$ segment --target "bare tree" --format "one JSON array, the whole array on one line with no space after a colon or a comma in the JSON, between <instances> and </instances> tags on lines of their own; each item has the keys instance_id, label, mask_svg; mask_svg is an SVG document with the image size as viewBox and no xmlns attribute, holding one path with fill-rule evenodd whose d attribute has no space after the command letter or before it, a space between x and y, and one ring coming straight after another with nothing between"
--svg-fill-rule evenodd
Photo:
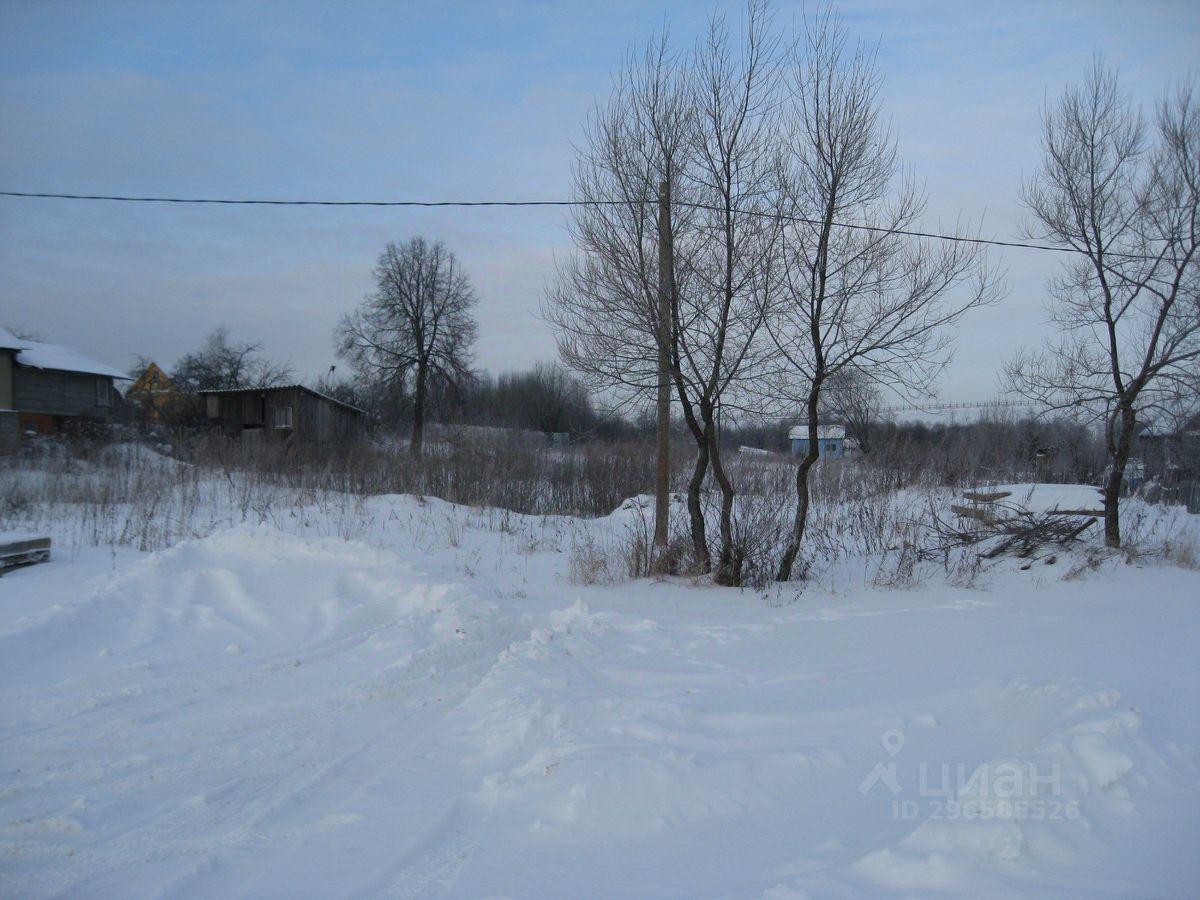
<instances>
[{"instance_id":1,"label":"bare tree","mask_svg":"<svg viewBox=\"0 0 1200 900\"><path fill-rule=\"evenodd\" d=\"M720 416L738 412L742 391L762 360L762 327L774 293L779 230L777 178L781 76L780 39L773 33L766 3L753 0L747 6L740 34L735 39L722 16L713 16L689 66L689 99L694 108L694 124L687 143L689 159L684 175L692 205L685 248L677 241L676 271L685 273L687 289L679 292L675 306L675 380L685 420L696 443L698 466L709 464L721 496L718 518L720 541L715 577L719 584L741 584L744 549L734 535L732 516L736 487L723 462L719 436Z\"/></svg>"},{"instance_id":2,"label":"bare tree","mask_svg":"<svg viewBox=\"0 0 1200 900\"><path fill-rule=\"evenodd\" d=\"M642 53L630 56L616 76L611 98L593 112L575 171L574 197L586 204L576 207L570 229L577 253L561 267L544 305L546 318L555 326L561 359L594 389L614 398L614 409L643 404L653 397L658 404L661 431L663 400L668 399L672 380L663 385L661 360L674 361L677 355L673 325L681 284L677 267L678 237L688 229L682 174L693 115L686 91L686 70L664 34L650 41ZM698 461L689 498L693 549L702 566L709 556L699 496L708 463ZM655 537L656 565L663 557L666 539L666 510L656 509Z\"/></svg>"},{"instance_id":3,"label":"bare tree","mask_svg":"<svg viewBox=\"0 0 1200 900\"><path fill-rule=\"evenodd\" d=\"M416 237L403 244L388 243L374 270L377 288L356 311L345 315L337 331L338 352L364 378L378 381L405 395L411 391L413 415L410 449L415 454L421 453L427 403L432 389L440 385L453 388L468 376L476 328L472 313L477 298L466 274L453 253L442 242Z\"/></svg>"},{"instance_id":4,"label":"bare tree","mask_svg":"<svg viewBox=\"0 0 1200 900\"><path fill-rule=\"evenodd\" d=\"M1029 234L1078 254L1049 285L1052 318L1060 337L1040 353L1020 353L1007 367L1008 386L1054 411L1071 410L1101 424L1110 464L1104 487L1105 539L1108 546L1120 546L1119 499L1138 424L1173 416L1195 404L1200 343L1200 265L1197 260L1200 219L1200 111L1193 84L1186 84L1163 97L1151 129L1119 88L1117 75L1098 58L1083 85L1068 89L1057 103L1043 112L1043 165L1023 190L1023 199L1035 218Z\"/></svg>"},{"instance_id":5,"label":"bare tree","mask_svg":"<svg viewBox=\"0 0 1200 900\"><path fill-rule=\"evenodd\" d=\"M747 379L756 356L771 275L771 244L778 231L773 177L779 88L778 40L771 36L765 2L750 2L738 40L718 15L711 18L705 39L685 58L671 53L664 35L620 72L612 99L590 122L588 147L576 170L576 197L589 203L577 211L572 230L579 254L564 268L547 304L547 316L557 327L562 358L599 388L618 391L633 402L655 396L660 386L659 353L667 351L676 398L698 451L687 491L693 555L702 572L712 568L701 495L710 468L721 493L719 552L716 577L720 583L738 583L741 566L730 521L735 489L721 462L718 427L722 409L736 408L738 387ZM666 195L665 213L659 221L659 198Z\"/></svg>"},{"instance_id":6,"label":"bare tree","mask_svg":"<svg viewBox=\"0 0 1200 900\"><path fill-rule=\"evenodd\" d=\"M585 385L556 363L538 363L528 372L501 375L497 379L497 397L503 397L508 419L506 423L548 434L578 432L590 426L593 416L590 399Z\"/></svg>"},{"instance_id":7,"label":"bare tree","mask_svg":"<svg viewBox=\"0 0 1200 900\"><path fill-rule=\"evenodd\" d=\"M859 451L865 455L872 451L873 435L884 415L884 397L880 388L862 369L844 368L830 376L826 380L823 392L821 421L841 423L845 426L847 436L856 442Z\"/></svg>"},{"instance_id":8,"label":"bare tree","mask_svg":"<svg viewBox=\"0 0 1200 900\"><path fill-rule=\"evenodd\" d=\"M792 529L779 563L777 579L788 580L804 534L809 507L809 475L818 458L823 391L831 378L857 369L901 392L925 392L949 359L950 347L944 328L994 295L993 283L985 276L979 245L958 241L937 246L896 233L913 227L924 209L924 197L910 178L895 187L897 165L894 141L880 121L878 98L880 79L872 52L848 44L843 27L827 8L806 21L804 36L795 49L786 159L781 167L782 188L791 212L784 234L785 299L767 320L779 364L767 384L773 399L801 406L808 430L808 451L796 469L796 507Z\"/></svg>"},{"instance_id":9,"label":"bare tree","mask_svg":"<svg viewBox=\"0 0 1200 900\"><path fill-rule=\"evenodd\" d=\"M234 389L271 387L283 384L293 378L293 371L289 364L271 359L263 355L261 342L238 343L231 340L226 326L222 325L211 331L200 349L179 359L171 374L172 381L182 390L186 392L208 389Z\"/></svg>"},{"instance_id":10,"label":"bare tree","mask_svg":"<svg viewBox=\"0 0 1200 900\"><path fill-rule=\"evenodd\" d=\"M28 329L21 326L8 325L6 326L0 326L0 330L6 330L14 337L23 340L38 342L44 342L46 339L44 335L34 330Z\"/></svg>"}]
</instances>

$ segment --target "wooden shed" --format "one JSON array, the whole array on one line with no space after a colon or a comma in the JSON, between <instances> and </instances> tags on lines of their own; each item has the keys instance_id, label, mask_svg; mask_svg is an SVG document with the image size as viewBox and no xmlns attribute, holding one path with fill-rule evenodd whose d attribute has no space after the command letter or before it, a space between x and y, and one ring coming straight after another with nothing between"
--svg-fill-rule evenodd
<instances>
[{"instance_id":1,"label":"wooden shed","mask_svg":"<svg viewBox=\"0 0 1200 900\"><path fill-rule=\"evenodd\" d=\"M218 389L198 391L204 403L203 413L207 422L228 436L261 440L286 440L304 442L335 442L351 439L365 428L367 416L363 410L302 385L290 385L266 388Z\"/></svg>"}]
</instances>

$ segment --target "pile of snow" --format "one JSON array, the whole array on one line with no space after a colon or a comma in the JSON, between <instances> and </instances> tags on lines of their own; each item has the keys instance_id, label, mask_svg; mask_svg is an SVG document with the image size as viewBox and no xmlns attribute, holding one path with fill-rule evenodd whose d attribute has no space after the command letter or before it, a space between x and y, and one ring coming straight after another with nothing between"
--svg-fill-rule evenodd
<instances>
[{"instance_id":1,"label":"pile of snow","mask_svg":"<svg viewBox=\"0 0 1200 900\"><path fill-rule=\"evenodd\" d=\"M263 527L244 526L156 553L69 603L55 605L13 622L0 635L0 680L7 685L42 683L48 670L64 676L133 664L169 671L220 664L213 660L223 654L246 653L261 658L319 652L318 648L353 640L408 657L453 633L462 614L454 602L455 585L430 585L390 554L364 545L328 539L303 539Z\"/></svg>"}]
</instances>

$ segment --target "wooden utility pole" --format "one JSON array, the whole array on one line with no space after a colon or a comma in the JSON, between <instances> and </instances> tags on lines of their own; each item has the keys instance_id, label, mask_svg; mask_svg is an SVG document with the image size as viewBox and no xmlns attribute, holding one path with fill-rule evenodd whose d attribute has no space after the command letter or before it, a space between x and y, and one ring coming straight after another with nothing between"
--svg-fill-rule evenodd
<instances>
[{"instance_id":1,"label":"wooden utility pole","mask_svg":"<svg viewBox=\"0 0 1200 900\"><path fill-rule=\"evenodd\" d=\"M653 569L662 573L668 564L666 552L669 538L670 460L671 338L672 334L671 297L673 274L673 257L670 227L670 209L669 182L665 179L659 184L658 199L658 251L657 338L658 364L656 441L657 445L655 499L655 525L653 543Z\"/></svg>"}]
</instances>

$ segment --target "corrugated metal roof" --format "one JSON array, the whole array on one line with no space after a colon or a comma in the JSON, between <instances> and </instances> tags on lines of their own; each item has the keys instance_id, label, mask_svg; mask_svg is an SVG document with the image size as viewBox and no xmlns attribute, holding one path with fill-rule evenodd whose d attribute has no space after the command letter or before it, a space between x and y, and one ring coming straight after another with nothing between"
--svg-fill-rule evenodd
<instances>
[{"instance_id":1,"label":"corrugated metal roof","mask_svg":"<svg viewBox=\"0 0 1200 900\"><path fill-rule=\"evenodd\" d=\"M259 394L272 391L293 390L302 390L310 394L363 415L368 415L368 411L301 384L292 384L290 385L278 385L267 387L257 387L222 389L200 389L195 392L200 395L233 394Z\"/></svg>"}]
</instances>

